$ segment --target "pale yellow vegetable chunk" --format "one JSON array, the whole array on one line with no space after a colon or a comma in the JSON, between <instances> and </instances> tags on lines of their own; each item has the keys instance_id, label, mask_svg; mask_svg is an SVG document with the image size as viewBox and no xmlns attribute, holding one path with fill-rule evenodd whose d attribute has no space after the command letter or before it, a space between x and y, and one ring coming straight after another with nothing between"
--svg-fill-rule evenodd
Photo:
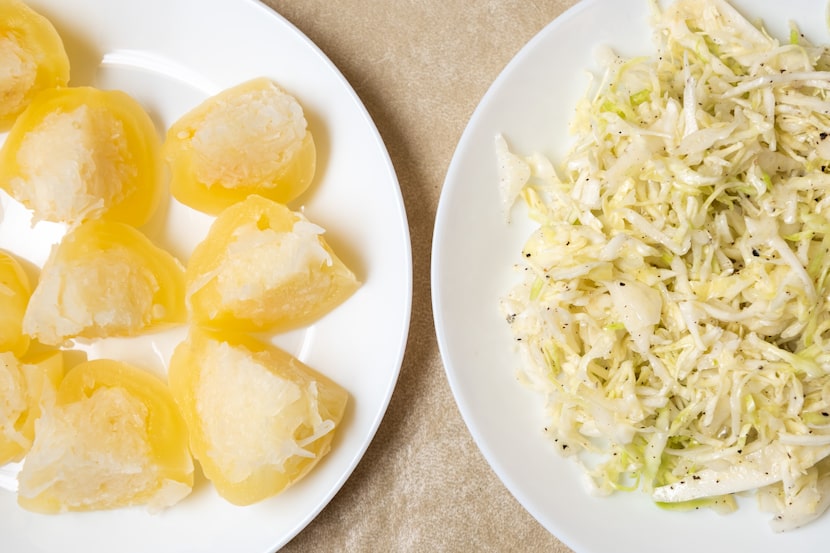
<instances>
[{"instance_id":1,"label":"pale yellow vegetable chunk","mask_svg":"<svg viewBox=\"0 0 830 553\"><path fill-rule=\"evenodd\" d=\"M171 360L169 371L170 388L187 422L192 452L221 496L235 504L247 505L277 494L307 474L330 449L332 440L346 408L348 393L342 387L316 372L289 354L247 336L213 333L194 328L186 341L178 346Z\"/></svg>"}]
</instances>

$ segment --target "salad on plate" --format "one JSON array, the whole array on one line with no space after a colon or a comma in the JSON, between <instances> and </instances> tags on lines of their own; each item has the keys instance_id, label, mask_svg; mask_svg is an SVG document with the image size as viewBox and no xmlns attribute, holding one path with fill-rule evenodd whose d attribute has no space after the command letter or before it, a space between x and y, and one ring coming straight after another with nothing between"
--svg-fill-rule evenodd
<instances>
[{"instance_id":1,"label":"salad on plate","mask_svg":"<svg viewBox=\"0 0 830 553\"><path fill-rule=\"evenodd\" d=\"M606 48L598 54L605 69L576 107L572 125L574 144L563 160L512 151L508 136L495 137L501 192L506 213L520 199L537 226L516 260L516 283L499 302L522 357L521 379L545 397L545 430L559 451L583 466L593 491L603 494L640 489L666 508L712 507L726 513L737 508L735 495L754 493L762 510L773 513L772 529L785 532L819 518L830 502L830 48L813 44L793 25L789 37L775 38L723 0L679 0L668 5L651 3L655 53L649 57L625 58Z\"/></svg>"}]
</instances>

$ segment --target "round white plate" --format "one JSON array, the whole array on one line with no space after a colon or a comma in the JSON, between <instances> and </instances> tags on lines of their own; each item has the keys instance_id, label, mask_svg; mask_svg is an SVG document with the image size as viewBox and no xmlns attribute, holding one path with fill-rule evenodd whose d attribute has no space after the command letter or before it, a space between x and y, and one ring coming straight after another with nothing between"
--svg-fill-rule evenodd
<instances>
[{"instance_id":1,"label":"round white plate","mask_svg":"<svg viewBox=\"0 0 830 553\"><path fill-rule=\"evenodd\" d=\"M509 329L498 310L498 301L516 281L512 268L531 229L521 206L514 209L511 225L505 222L499 199L494 137L502 132L515 152L527 154L538 151L560 159L569 144L568 125L575 103L588 88L587 72L600 70L593 57L598 46L609 45L625 56L652 54L648 0L583 0L551 23L517 54L487 92L465 129L450 166L439 203L433 243L432 272L433 308L439 344L448 379L462 414L479 448L510 491L543 526L579 553L603 553L621 551L689 553L702 551L805 552L826 551L830 514L803 529L784 534L773 534L767 524L769 515L756 510L754 499L741 501L739 512L723 516L710 511L674 512L661 510L640 492L603 498L589 496L578 468L557 454L553 445L543 437L542 402L514 379L520 357L514 351ZM752 19L760 17L775 36L789 38L788 21L795 20L813 42L830 42L825 24L825 0L735 0L734 4Z\"/></svg>"},{"instance_id":2,"label":"round white plate","mask_svg":"<svg viewBox=\"0 0 830 553\"><path fill-rule=\"evenodd\" d=\"M273 341L349 390L352 399L331 451L307 477L278 496L249 507L235 507L221 499L201 476L191 496L162 514L153 515L140 508L49 516L31 514L17 507L14 494L0 489L0 550L12 552L131 552L270 553L283 545L307 525L341 487L363 455L386 410L399 373L408 331L411 306L411 256L408 227L398 182L382 140L366 110L343 76L311 41L275 12L255 0L31 0L29 4L49 18L63 36L72 66L71 84L124 89L144 104L161 131L204 98L250 78L266 76L275 80L302 102L318 147L318 172L311 189L289 206L304 210L309 219L327 229L328 241L364 284L351 298L311 327L275 337ZM3 195L0 246L39 266L61 232L54 225L40 224L30 229L25 210ZM173 346L184 334L184 328L161 335L131 340L105 340L87 348L91 357L116 357L162 373ZM192 247L204 236L211 219L173 202L147 232L185 261Z\"/></svg>"}]
</instances>

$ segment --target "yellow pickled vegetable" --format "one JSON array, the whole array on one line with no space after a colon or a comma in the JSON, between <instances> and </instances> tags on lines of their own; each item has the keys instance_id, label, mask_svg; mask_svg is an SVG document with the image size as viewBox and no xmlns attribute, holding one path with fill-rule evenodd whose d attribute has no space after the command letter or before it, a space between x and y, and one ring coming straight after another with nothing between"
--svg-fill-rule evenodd
<instances>
[{"instance_id":1,"label":"yellow pickled vegetable","mask_svg":"<svg viewBox=\"0 0 830 553\"><path fill-rule=\"evenodd\" d=\"M60 345L67 339L78 336L86 338L113 336L131 336L157 325L183 322L186 318L184 303L184 270L180 262L167 252L153 244L144 234L127 224L92 219L65 236L45 264L39 281L30 299L23 321L23 331L47 345Z\"/></svg>"},{"instance_id":2,"label":"yellow pickled vegetable","mask_svg":"<svg viewBox=\"0 0 830 553\"><path fill-rule=\"evenodd\" d=\"M254 193L284 203L296 198L310 186L316 167L316 149L301 106L293 97L267 78L258 78L226 90L208 99L174 123L167 132L164 151L172 170L171 192L177 200L200 211L216 215L224 208Z\"/></svg>"},{"instance_id":3,"label":"yellow pickled vegetable","mask_svg":"<svg viewBox=\"0 0 830 553\"><path fill-rule=\"evenodd\" d=\"M258 196L251 197L228 208L215 220L206 237L195 249L189 261L186 272L187 298L192 320L204 326L241 331L285 330L309 324L324 315L351 295L360 286L354 275L334 253L323 238L323 229L282 205Z\"/></svg>"},{"instance_id":4,"label":"yellow pickled vegetable","mask_svg":"<svg viewBox=\"0 0 830 553\"><path fill-rule=\"evenodd\" d=\"M0 465L10 461L19 461L29 450L34 439L35 425L43 410L54 404L56 391L63 374L63 358L60 352L51 353L36 359L20 361L11 352L1 352L0 357Z\"/></svg>"},{"instance_id":5,"label":"yellow pickled vegetable","mask_svg":"<svg viewBox=\"0 0 830 553\"><path fill-rule=\"evenodd\" d=\"M37 422L34 443L26 458L19 478L18 503L28 510L44 513L116 508L131 505L146 505L153 511L173 505L189 494L193 485L193 464L188 447L187 429L164 381L146 371L124 363L111 360L94 360L77 365L66 374L58 389L56 405L45 412Z\"/></svg>"},{"instance_id":6,"label":"yellow pickled vegetable","mask_svg":"<svg viewBox=\"0 0 830 553\"><path fill-rule=\"evenodd\" d=\"M13 124L16 117L20 114L39 91L49 88L68 85L70 70L70 64L61 38L49 20L18 0L0 0L0 131L5 131Z\"/></svg>"},{"instance_id":7,"label":"yellow pickled vegetable","mask_svg":"<svg viewBox=\"0 0 830 553\"><path fill-rule=\"evenodd\" d=\"M6 252L0 251L0 352L9 351L19 357L25 353L29 346L29 337L22 332L22 321L32 291L29 279L19 262Z\"/></svg>"},{"instance_id":8,"label":"yellow pickled vegetable","mask_svg":"<svg viewBox=\"0 0 830 553\"><path fill-rule=\"evenodd\" d=\"M0 184L10 195L33 211L34 219L63 222L73 225L92 218L104 218L137 226L147 222L159 205L163 194L163 164L160 138L151 119L138 102L124 92L83 87L45 90L36 96L14 124L0 152Z\"/></svg>"},{"instance_id":9,"label":"yellow pickled vegetable","mask_svg":"<svg viewBox=\"0 0 830 553\"><path fill-rule=\"evenodd\" d=\"M307 474L330 449L335 430L342 418L349 394L337 384L317 373L286 352L243 335L219 334L193 327L188 338L177 347L171 359L168 377L171 391L187 423L193 455L199 461L204 473L222 497L237 505L248 505L277 494Z\"/></svg>"}]
</instances>

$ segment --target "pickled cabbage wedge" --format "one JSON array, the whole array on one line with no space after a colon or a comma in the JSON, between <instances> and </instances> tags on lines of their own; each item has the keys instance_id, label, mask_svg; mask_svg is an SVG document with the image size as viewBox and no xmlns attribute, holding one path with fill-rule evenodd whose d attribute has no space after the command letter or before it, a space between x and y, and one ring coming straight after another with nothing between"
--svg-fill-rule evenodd
<instances>
[{"instance_id":1,"label":"pickled cabbage wedge","mask_svg":"<svg viewBox=\"0 0 830 553\"><path fill-rule=\"evenodd\" d=\"M22 331L22 322L32 290L32 285L28 276L20 262L10 253L0 250L0 352L10 351L18 357L26 353L30 344L30 338Z\"/></svg>"},{"instance_id":2,"label":"pickled cabbage wedge","mask_svg":"<svg viewBox=\"0 0 830 553\"><path fill-rule=\"evenodd\" d=\"M125 92L87 87L50 88L36 95L16 120L0 150L0 186L15 199L32 211L34 221L44 220L65 223L73 227L85 221L98 218L125 223L138 227L147 223L162 203L164 192L164 169L161 156L161 143L152 119L139 102Z\"/></svg>"},{"instance_id":3,"label":"pickled cabbage wedge","mask_svg":"<svg viewBox=\"0 0 830 553\"><path fill-rule=\"evenodd\" d=\"M194 464L188 448L187 429L165 382L142 368L111 359L97 359L77 364L69 370L59 384L55 401L47 407L35 424L34 441L18 477L18 504L26 510L48 514L105 509L142 505L152 512L158 512L179 502L191 492L194 479Z\"/></svg>"},{"instance_id":4,"label":"pickled cabbage wedge","mask_svg":"<svg viewBox=\"0 0 830 553\"><path fill-rule=\"evenodd\" d=\"M186 270L186 298L192 323L216 329L249 332L281 332L312 324L344 302L357 290L360 284L355 275L336 254L326 241L323 228L313 223L301 212L292 211L284 205L257 195L253 195L226 209L216 218L203 241L198 244L191 255Z\"/></svg>"},{"instance_id":5,"label":"pickled cabbage wedge","mask_svg":"<svg viewBox=\"0 0 830 553\"><path fill-rule=\"evenodd\" d=\"M55 402L56 393L64 372L64 360L61 352L52 352L29 357L23 362L10 352L0 352L0 466L11 461L20 461L32 446L36 423L45 409L51 407Z\"/></svg>"},{"instance_id":6,"label":"pickled cabbage wedge","mask_svg":"<svg viewBox=\"0 0 830 553\"><path fill-rule=\"evenodd\" d=\"M58 346L73 338L90 339L133 336L172 325L184 323L186 319L184 267L174 256L151 241L145 234L129 225L102 220L90 220L68 233L52 251L43 268L38 282L28 302L22 323L23 332L45 345Z\"/></svg>"},{"instance_id":7,"label":"pickled cabbage wedge","mask_svg":"<svg viewBox=\"0 0 830 553\"><path fill-rule=\"evenodd\" d=\"M349 396L347 391L335 382L319 374L288 353L248 335L215 332L192 327L186 340L178 345L171 358L168 376L170 389L189 427L191 451L221 497L237 505L249 505L278 494L304 477L328 453L345 411Z\"/></svg>"},{"instance_id":8,"label":"pickled cabbage wedge","mask_svg":"<svg viewBox=\"0 0 830 553\"><path fill-rule=\"evenodd\" d=\"M495 139L505 209L520 198L538 227L526 243L516 266L519 281L500 302L523 359L521 378L546 397L546 431L559 450L583 465L597 493L642 489L667 508L711 506L727 512L736 508L734 494L754 489L762 509L773 512L773 529L788 530L817 518L830 502L830 140L830 51L810 43L795 27L785 40L776 40L722 0L681 0L666 6L653 3L654 55L625 60L608 49L600 54L605 70L578 105L572 125L574 144L562 161L510 151L506 136Z\"/></svg>"},{"instance_id":9,"label":"pickled cabbage wedge","mask_svg":"<svg viewBox=\"0 0 830 553\"><path fill-rule=\"evenodd\" d=\"M227 207L255 194L286 204L301 195L311 184L316 171L317 153L315 142L308 128L303 108L297 99L268 78L259 77L227 89L203 102L178 120L168 129L164 145L164 155L171 168L171 193L179 201L197 210L216 215Z\"/></svg>"},{"instance_id":10,"label":"pickled cabbage wedge","mask_svg":"<svg viewBox=\"0 0 830 553\"><path fill-rule=\"evenodd\" d=\"M62 39L49 19L37 12L20 0L0 0L0 130L6 131L39 91L56 87L64 87L68 84L70 73L70 63Z\"/></svg>"}]
</instances>

